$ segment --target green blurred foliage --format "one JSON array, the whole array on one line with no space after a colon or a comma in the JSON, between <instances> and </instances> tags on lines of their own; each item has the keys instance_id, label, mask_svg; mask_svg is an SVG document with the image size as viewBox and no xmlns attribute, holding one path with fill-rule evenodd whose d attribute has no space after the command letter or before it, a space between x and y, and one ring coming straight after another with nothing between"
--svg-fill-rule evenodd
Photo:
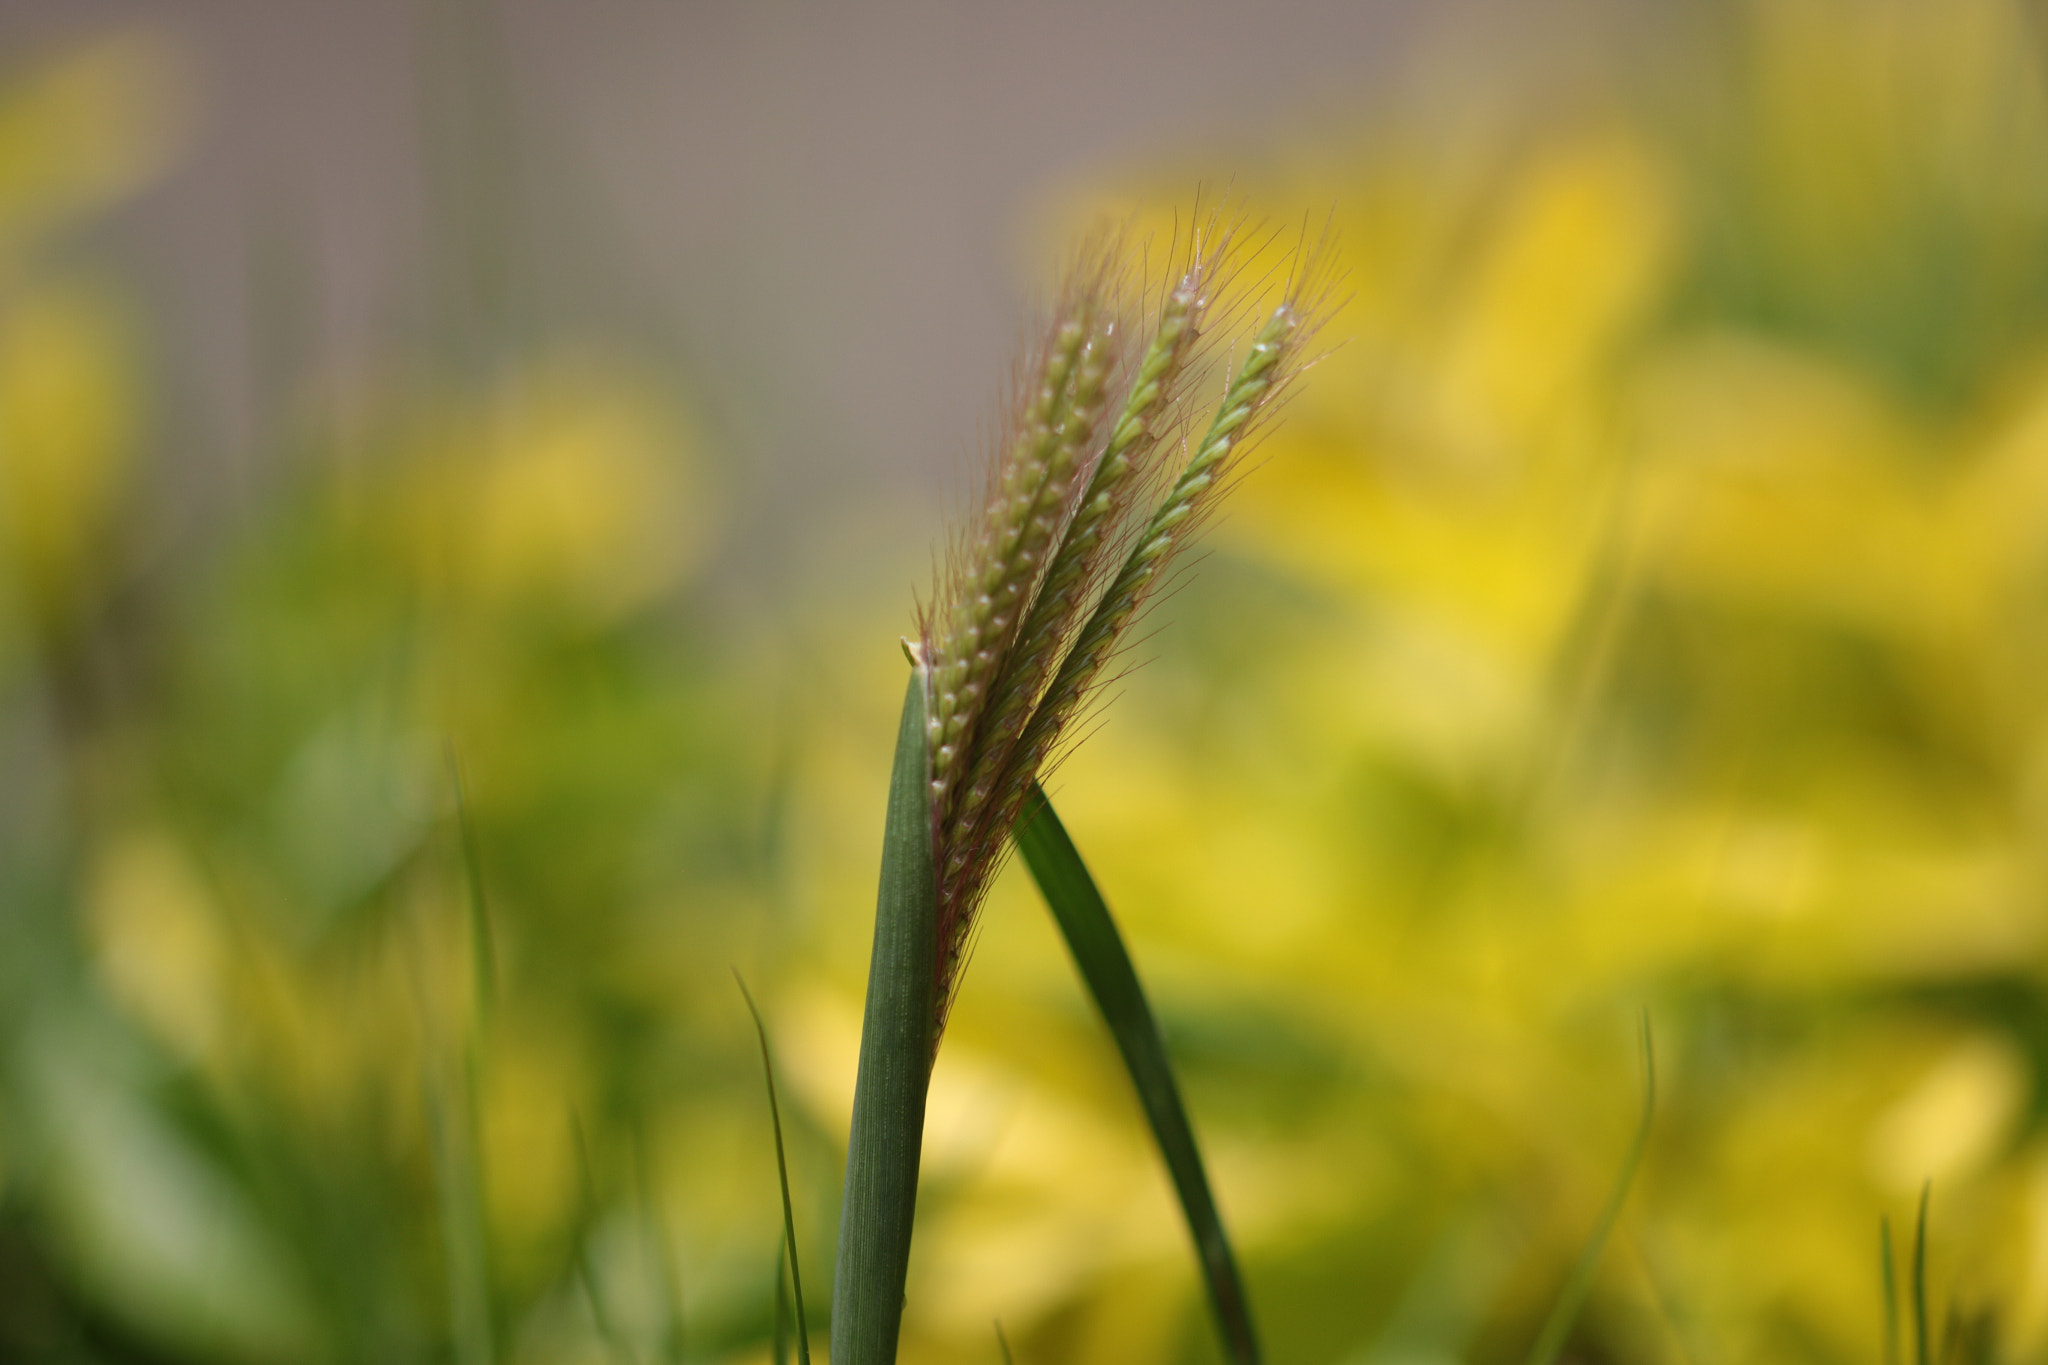
<instances>
[{"instance_id":1,"label":"green blurred foliage","mask_svg":"<svg viewBox=\"0 0 2048 1365\"><path fill-rule=\"evenodd\" d=\"M1053 794L1121 917L1169 1029L1275 1359L1384 1365L1520 1359L1599 1206L1632 1127L1636 1014L1656 1027L1664 1094L1650 1155L1566 1359L1869 1361L1882 1335L1876 1229L1932 1180L1934 1306L1973 1359L2048 1358L2048 701L2048 88L2031 13L2003 0L1759 0L1673 9L1664 32L1564 81L1450 81L1356 129L1301 137L1241 187L1275 220L1328 214L1350 294L1313 369L1105 724L1060 770ZM730 475L651 356L567 337L535 340L491 367L393 366L400 379L277 418L278 469L221 533L166 551L146 317L72 239L175 155L179 78L171 54L126 35L56 57L0 92L0 1357L53 1361L766 1360L780 1222L766 1116L734 964L761 996L780 1052L813 1324L822 1319L898 669L899 585L924 559L865 507L817 533L819 597L764 615L716 591ZM996 1317L1025 1362L1212 1360L1190 1256L1136 1108L1043 911L1015 873L998 886L935 1078L906 1360L997 1360ZM455 816L458 765L476 838L473 870Z\"/></svg>"}]
</instances>

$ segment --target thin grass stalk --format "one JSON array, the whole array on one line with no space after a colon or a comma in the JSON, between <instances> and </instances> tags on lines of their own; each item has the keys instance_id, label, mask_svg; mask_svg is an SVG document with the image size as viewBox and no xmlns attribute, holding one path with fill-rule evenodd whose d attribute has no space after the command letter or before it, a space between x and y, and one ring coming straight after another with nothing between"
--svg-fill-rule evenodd
<instances>
[{"instance_id":1,"label":"thin grass stalk","mask_svg":"<svg viewBox=\"0 0 2048 1365\"><path fill-rule=\"evenodd\" d=\"M1880 1261L1883 1302L1883 1365L1900 1365L1900 1339L1896 1279L1889 1216L1880 1216Z\"/></svg>"},{"instance_id":2,"label":"thin grass stalk","mask_svg":"<svg viewBox=\"0 0 2048 1365\"><path fill-rule=\"evenodd\" d=\"M789 1293L784 1272L789 1250L786 1235L778 1240L771 1325L771 1357L775 1365L789 1365L789 1342L792 1334L789 1307Z\"/></svg>"},{"instance_id":3,"label":"thin grass stalk","mask_svg":"<svg viewBox=\"0 0 2048 1365\"><path fill-rule=\"evenodd\" d=\"M653 1279L651 1287L659 1312L657 1359L664 1365L681 1365L684 1347L682 1291L679 1285L679 1270L665 1220L656 1201L650 1176L644 1125L636 1124L634 1135L634 1179L640 1224L645 1244L645 1258Z\"/></svg>"},{"instance_id":4,"label":"thin grass stalk","mask_svg":"<svg viewBox=\"0 0 2048 1365\"><path fill-rule=\"evenodd\" d=\"M468 801L467 790L457 752L451 739L447 744L446 753L465 876L477 1032L488 1033L497 1003L497 959L494 926L482 869L481 850Z\"/></svg>"},{"instance_id":5,"label":"thin grass stalk","mask_svg":"<svg viewBox=\"0 0 2048 1365\"><path fill-rule=\"evenodd\" d=\"M1642 1019L1640 1036L1644 1074L1644 1091L1637 1128L1607 1201L1579 1253L1529 1353L1527 1365L1554 1365L1590 1293L1598 1264L1610 1235L1619 1218L1638 1169L1648 1147L1654 1120L1656 1100L1654 1049L1648 1017Z\"/></svg>"},{"instance_id":6,"label":"thin grass stalk","mask_svg":"<svg viewBox=\"0 0 2048 1365\"><path fill-rule=\"evenodd\" d=\"M483 1210L481 1163L478 1140L474 1048L464 1046L459 1059L436 1066L425 1087L449 1296L450 1328L457 1365L495 1365L498 1359L491 1301L488 1237Z\"/></svg>"},{"instance_id":7,"label":"thin grass stalk","mask_svg":"<svg viewBox=\"0 0 2048 1365\"><path fill-rule=\"evenodd\" d=\"M586 1134L581 1119L573 1122L574 1147L577 1160L579 1200L578 1220L579 1224L576 1271L598 1335L614 1365L635 1365L635 1355L615 1317L599 1282L591 1238L597 1221L599 1205Z\"/></svg>"},{"instance_id":8,"label":"thin grass stalk","mask_svg":"<svg viewBox=\"0 0 2048 1365\"><path fill-rule=\"evenodd\" d=\"M1911 1289L1916 1365L1931 1365L1930 1337L1926 1285L1927 1224L1931 1185L1923 1182L1917 1213L1911 1272Z\"/></svg>"},{"instance_id":9,"label":"thin grass stalk","mask_svg":"<svg viewBox=\"0 0 2048 1365\"><path fill-rule=\"evenodd\" d=\"M899 1336L913 1221L927 1090L934 1049L938 910L926 723L928 672L916 657L902 711L889 793L875 926L847 1161L831 1319L832 1365L893 1365Z\"/></svg>"},{"instance_id":10,"label":"thin grass stalk","mask_svg":"<svg viewBox=\"0 0 2048 1365\"><path fill-rule=\"evenodd\" d=\"M480 848L471 821L453 745L448 750L469 916L469 958L474 988L468 1013L451 1056L429 1060L430 1073L423 1080L448 1283L451 1336L457 1365L496 1365L499 1355L494 1309L480 1133L479 1079L486 1065L497 992L492 923L482 875ZM418 953L412 956L412 982L422 1023L434 1017Z\"/></svg>"},{"instance_id":11,"label":"thin grass stalk","mask_svg":"<svg viewBox=\"0 0 2048 1365\"><path fill-rule=\"evenodd\" d=\"M799 1265L786 1153L774 1078L771 1047L766 1027L754 1000L743 979L735 970L734 975L751 1016L760 1049L774 1141L783 1220L783 1239L787 1254L791 1295L794 1305L800 1365L810 1365L809 1336Z\"/></svg>"}]
</instances>

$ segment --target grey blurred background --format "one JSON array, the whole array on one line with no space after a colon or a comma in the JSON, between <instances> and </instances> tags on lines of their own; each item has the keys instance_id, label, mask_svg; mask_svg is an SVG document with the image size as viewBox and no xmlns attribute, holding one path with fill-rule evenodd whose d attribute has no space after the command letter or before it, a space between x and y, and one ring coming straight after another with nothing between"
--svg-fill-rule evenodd
<instances>
[{"instance_id":1,"label":"grey blurred background","mask_svg":"<svg viewBox=\"0 0 2048 1365\"><path fill-rule=\"evenodd\" d=\"M345 389L409 344L419 365L479 365L536 333L632 331L635 348L661 342L734 483L726 506L741 545L851 498L908 496L918 525L980 431L1030 293L1058 249L1049 209L1130 166L1186 165L1190 187L1223 185L1306 123L1338 126L1360 115L1434 34L1506 27L1519 45L1564 23L1561 7L1433 6L1413 0L986 5L907 0L847 7L793 0L703 6L654 0L385 0L176 3L11 0L0 7L0 51L17 64L73 34L131 21L170 41L189 73L191 121L184 153L164 180L102 228L132 265L160 329L179 451L163 452L198 506L265 470L282 392L307 373Z\"/></svg>"}]
</instances>

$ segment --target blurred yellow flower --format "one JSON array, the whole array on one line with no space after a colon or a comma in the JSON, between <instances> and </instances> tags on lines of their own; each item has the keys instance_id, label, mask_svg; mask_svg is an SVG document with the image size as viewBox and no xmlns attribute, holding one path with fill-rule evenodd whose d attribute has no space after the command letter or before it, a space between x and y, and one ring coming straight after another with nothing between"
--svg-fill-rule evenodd
<instances>
[{"instance_id":1,"label":"blurred yellow flower","mask_svg":"<svg viewBox=\"0 0 2048 1365\"><path fill-rule=\"evenodd\" d=\"M161 831L135 831L110 844L101 854L86 909L101 972L116 998L187 1060L205 1065L219 1065L225 1010L229 1005L224 927L203 881L175 840Z\"/></svg>"},{"instance_id":2,"label":"blurred yellow flower","mask_svg":"<svg viewBox=\"0 0 2048 1365\"><path fill-rule=\"evenodd\" d=\"M31 74L0 91L0 279L19 270L25 254L45 236L134 192L167 168L181 149L190 119L187 74L181 52L165 35L152 29L136 28L91 37L41 63Z\"/></svg>"},{"instance_id":3,"label":"blurred yellow flower","mask_svg":"<svg viewBox=\"0 0 2048 1365\"><path fill-rule=\"evenodd\" d=\"M0 307L0 561L34 619L61 618L107 569L108 535L129 475L140 417L121 310L105 291L75 280L25 287Z\"/></svg>"},{"instance_id":4,"label":"blurred yellow flower","mask_svg":"<svg viewBox=\"0 0 2048 1365\"><path fill-rule=\"evenodd\" d=\"M1874 1175L1897 1194L1911 1194L1926 1180L1944 1186L1977 1173L2002 1150L2029 1097L2030 1082L2024 1057L2003 1037L1985 1034L1958 1041L1897 1103L1882 1113L1870 1134L1868 1156Z\"/></svg>"},{"instance_id":5,"label":"blurred yellow flower","mask_svg":"<svg viewBox=\"0 0 2048 1365\"><path fill-rule=\"evenodd\" d=\"M399 513L414 561L474 606L501 610L528 601L561 605L594 622L613 620L674 585L703 555L714 518L710 490L684 418L629 366L571 352L542 360L509 377L481 405L437 413L411 437L412 456L400 470Z\"/></svg>"}]
</instances>

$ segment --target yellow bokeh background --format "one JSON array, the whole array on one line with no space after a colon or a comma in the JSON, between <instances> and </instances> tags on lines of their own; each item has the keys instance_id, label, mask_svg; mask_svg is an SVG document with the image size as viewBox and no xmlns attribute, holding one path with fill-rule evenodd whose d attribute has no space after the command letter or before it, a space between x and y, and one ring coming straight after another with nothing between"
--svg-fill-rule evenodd
<instances>
[{"instance_id":1,"label":"yellow bokeh background","mask_svg":"<svg viewBox=\"0 0 2048 1365\"><path fill-rule=\"evenodd\" d=\"M1671 33L1551 82L1502 72L1424 95L1278 145L1233 189L1274 222L1324 223L1342 298L1309 369L1099 729L1058 768L1053 795L1117 912L1163 1018L1274 1361L1386 1365L1522 1359L1607 1193L1639 1104L1638 1019L1654 1034L1660 1099L1651 1147L1566 1358L1684 1362L1882 1359L1881 1219L1903 1276L1923 1186L1934 1339L1960 1361L2048 1359L2048 136L2043 39L2017 0L1755 0L1690 10ZM733 591L735 473L673 375L623 342L550 336L485 374L414 364L280 415L281 443L308 451L200 544L166 550L146 312L71 239L175 162L190 72L157 40L118 34L57 55L0 91L0 988L0 1266L0 1346L84 1333L109 1361L769 1360L780 1220L761 1082L733 967L762 1000L778 1053L808 1302L823 1315L900 655L929 540L869 505L821 513L788 570L816 588L767 603ZM904 1360L994 1361L997 1320L1020 1360L1132 1363L1215 1360L1188 1244L1127 1084L1029 883L1013 868L996 886L934 1080ZM1137 165L1087 181L1044 210L1062 234L1123 203L1137 225L1172 222L1179 169Z\"/></svg>"}]
</instances>

